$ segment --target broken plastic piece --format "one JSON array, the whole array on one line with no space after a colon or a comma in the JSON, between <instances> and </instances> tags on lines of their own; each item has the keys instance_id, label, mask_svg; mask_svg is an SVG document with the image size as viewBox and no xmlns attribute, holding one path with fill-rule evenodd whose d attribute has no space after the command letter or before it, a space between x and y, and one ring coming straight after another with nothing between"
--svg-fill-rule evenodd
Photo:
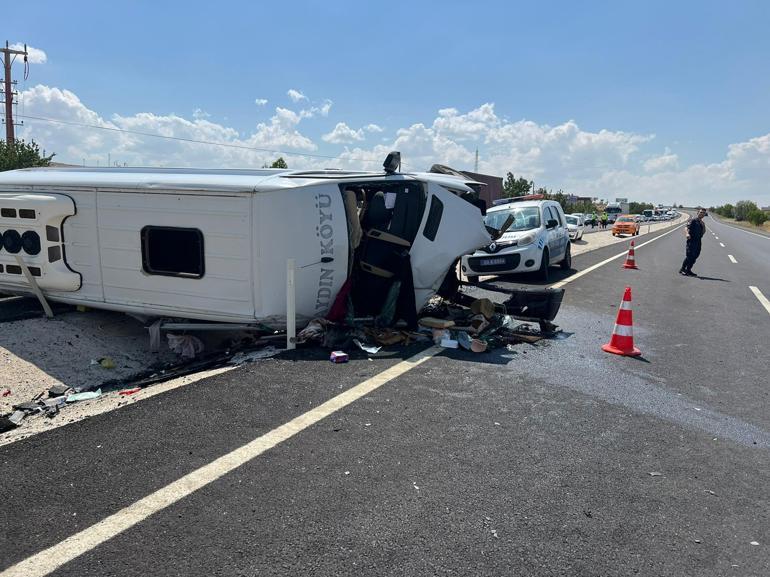
<instances>
[{"instance_id":1,"label":"broken plastic piece","mask_svg":"<svg viewBox=\"0 0 770 577\"><path fill-rule=\"evenodd\" d=\"M278 354L278 350L271 346L259 350L247 352L240 352L236 354L230 359L229 364L237 365L261 359L273 357Z\"/></svg>"},{"instance_id":2,"label":"broken plastic piece","mask_svg":"<svg viewBox=\"0 0 770 577\"><path fill-rule=\"evenodd\" d=\"M458 349L458 341L453 339L447 338L445 338L441 340L440 345L444 348Z\"/></svg>"},{"instance_id":3,"label":"broken plastic piece","mask_svg":"<svg viewBox=\"0 0 770 577\"><path fill-rule=\"evenodd\" d=\"M136 387L129 389L125 389L118 392L119 395L121 395L125 396L134 394L142 390L141 387Z\"/></svg>"},{"instance_id":4,"label":"broken plastic piece","mask_svg":"<svg viewBox=\"0 0 770 577\"><path fill-rule=\"evenodd\" d=\"M8 418L9 421L16 425L19 425L26 415L23 411L18 410L13 413Z\"/></svg>"},{"instance_id":5,"label":"broken plastic piece","mask_svg":"<svg viewBox=\"0 0 770 577\"><path fill-rule=\"evenodd\" d=\"M98 398L101 394L101 389L97 389L96 391L88 391L75 393L71 394L66 397L66 402L69 403L87 400Z\"/></svg>"},{"instance_id":6,"label":"broken plastic piece","mask_svg":"<svg viewBox=\"0 0 770 577\"><path fill-rule=\"evenodd\" d=\"M65 394L69 391L71 387L63 384L57 384L51 387L50 387L48 391L49 397L57 397L61 396Z\"/></svg>"}]
</instances>

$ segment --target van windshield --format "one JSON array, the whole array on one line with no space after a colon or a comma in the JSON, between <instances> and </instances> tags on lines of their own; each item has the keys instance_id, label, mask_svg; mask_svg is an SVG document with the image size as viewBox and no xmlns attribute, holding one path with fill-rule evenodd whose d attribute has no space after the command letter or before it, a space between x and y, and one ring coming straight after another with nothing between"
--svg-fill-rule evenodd
<instances>
[{"instance_id":1,"label":"van windshield","mask_svg":"<svg viewBox=\"0 0 770 577\"><path fill-rule=\"evenodd\" d=\"M519 231L528 230L540 227L540 212L539 207L512 207L504 210L497 210L493 212L488 212L485 218L485 224L490 227L498 229L503 225L508 216L512 214L514 217L514 221L507 231Z\"/></svg>"}]
</instances>

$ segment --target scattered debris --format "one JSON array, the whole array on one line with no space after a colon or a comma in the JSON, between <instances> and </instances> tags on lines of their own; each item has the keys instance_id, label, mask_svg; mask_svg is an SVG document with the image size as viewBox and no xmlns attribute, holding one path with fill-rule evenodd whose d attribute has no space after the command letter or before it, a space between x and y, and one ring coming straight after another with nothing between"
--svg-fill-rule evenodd
<instances>
[{"instance_id":1,"label":"scattered debris","mask_svg":"<svg viewBox=\"0 0 770 577\"><path fill-rule=\"evenodd\" d=\"M12 393L11 389L9 388L4 388L1 394L2 397L6 397L11 395Z\"/></svg>"},{"instance_id":2,"label":"scattered debris","mask_svg":"<svg viewBox=\"0 0 770 577\"><path fill-rule=\"evenodd\" d=\"M653 477L662 476L662 474L661 472L653 471L651 472L648 473L648 474Z\"/></svg>"},{"instance_id":3,"label":"scattered debris","mask_svg":"<svg viewBox=\"0 0 770 577\"><path fill-rule=\"evenodd\" d=\"M135 388L126 389L119 391L118 392L119 395L126 396L134 394L142 390L142 388L140 387L133 387Z\"/></svg>"},{"instance_id":4,"label":"scattered debris","mask_svg":"<svg viewBox=\"0 0 770 577\"><path fill-rule=\"evenodd\" d=\"M169 348L174 352L178 354L185 359L192 359L204 350L204 343L197 337L189 334L181 335L176 335L169 333L167 337Z\"/></svg>"},{"instance_id":5,"label":"scattered debris","mask_svg":"<svg viewBox=\"0 0 770 577\"><path fill-rule=\"evenodd\" d=\"M760 543L756 541L752 541L751 543L750 541L750 545L754 546L758 546L759 544Z\"/></svg>"},{"instance_id":6,"label":"scattered debris","mask_svg":"<svg viewBox=\"0 0 770 577\"><path fill-rule=\"evenodd\" d=\"M102 393L101 388L94 391L89 391L79 392L71 394L66 397L66 402L70 403L93 399L100 397Z\"/></svg>"},{"instance_id":7,"label":"scattered debris","mask_svg":"<svg viewBox=\"0 0 770 577\"><path fill-rule=\"evenodd\" d=\"M268 346L268 347L254 351L244 352L240 352L232 356L228 364L239 365L258 360L275 356L279 351L272 346Z\"/></svg>"},{"instance_id":8,"label":"scattered debris","mask_svg":"<svg viewBox=\"0 0 770 577\"><path fill-rule=\"evenodd\" d=\"M376 346L366 345L362 343L359 339L353 339L354 344L360 349L365 352L369 354L376 354L380 351L382 347Z\"/></svg>"},{"instance_id":9,"label":"scattered debris","mask_svg":"<svg viewBox=\"0 0 770 577\"><path fill-rule=\"evenodd\" d=\"M48 391L49 397L58 397L64 395L71 390L71 387L63 384L57 384L51 387L50 387Z\"/></svg>"},{"instance_id":10,"label":"scattered debris","mask_svg":"<svg viewBox=\"0 0 770 577\"><path fill-rule=\"evenodd\" d=\"M441 319L433 317L423 317L419 319L418 324L424 327L439 329L446 329L455 325L455 321L448 319Z\"/></svg>"},{"instance_id":11,"label":"scattered debris","mask_svg":"<svg viewBox=\"0 0 770 577\"><path fill-rule=\"evenodd\" d=\"M349 358L348 354L343 351L333 351L330 355L330 361L333 363L344 363L348 362Z\"/></svg>"},{"instance_id":12,"label":"scattered debris","mask_svg":"<svg viewBox=\"0 0 770 577\"><path fill-rule=\"evenodd\" d=\"M19 425L24 418L26 416L24 412L20 410L13 412L8 419L11 422L16 425Z\"/></svg>"},{"instance_id":13,"label":"scattered debris","mask_svg":"<svg viewBox=\"0 0 770 577\"><path fill-rule=\"evenodd\" d=\"M92 359L90 362L90 366L100 366L106 369L112 369L116 367L115 363L113 359L109 357L103 357L98 359Z\"/></svg>"},{"instance_id":14,"label":"scattered debris","mask_svg":"<svg viewBox=\"0 0 770 577\"><path fill-rule=\"evenodd\" d=\"M4 416L0 418L0 433L2 433L15 429L17 425L12 422L8 417Z\"/></svg>"}]
</instances>

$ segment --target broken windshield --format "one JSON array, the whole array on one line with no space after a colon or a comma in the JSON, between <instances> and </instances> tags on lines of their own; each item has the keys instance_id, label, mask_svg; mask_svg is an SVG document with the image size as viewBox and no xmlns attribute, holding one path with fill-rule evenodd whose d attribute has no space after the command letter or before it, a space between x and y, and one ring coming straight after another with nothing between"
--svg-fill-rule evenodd
<instances>
[{"instance_id":1,"label":"broken windshield","mask_svg":"<svg viewBox=\"0 0 770 577\"><path fill-rule=\"evenodd\" d=\"M514 221L507 230L509 231L523 231L540 227L540 220L539 207L514 207L504 210L498 210L488 213L485 218L485 224L490 227L498 229L502 226L509 215L514 215Z\"/></svg>"}]
</instances>

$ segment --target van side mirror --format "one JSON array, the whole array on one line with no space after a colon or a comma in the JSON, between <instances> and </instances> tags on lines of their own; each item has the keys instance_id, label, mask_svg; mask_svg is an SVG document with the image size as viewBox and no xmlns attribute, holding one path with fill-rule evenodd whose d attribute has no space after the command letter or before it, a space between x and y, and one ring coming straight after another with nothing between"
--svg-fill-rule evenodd
<instances>
[{"instance_id":1,"label":"van side mirror","mask_svg":"<svg viewBox=\"0 0 770 577\"><path fill-rule=\"evenodd\" d=\"M547 222L546 227L547 229L551 229L557 227L558 225L558 221L554 219L549 219Z\"/></svg>"}]
</instances>

